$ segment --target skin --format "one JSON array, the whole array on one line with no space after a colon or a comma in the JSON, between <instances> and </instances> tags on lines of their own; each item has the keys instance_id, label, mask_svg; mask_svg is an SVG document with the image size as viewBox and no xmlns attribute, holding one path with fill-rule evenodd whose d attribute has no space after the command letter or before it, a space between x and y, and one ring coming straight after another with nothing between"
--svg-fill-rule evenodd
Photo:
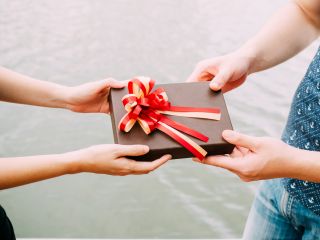
<instances>
[{"instance_id":1,"label":"skin","mask_svg":"<svg viewBox=\"0 0 320 240\"><path fill-rule=\"evenodd\" d=\"M260 32L235 52L222 56L204 60L197 64L193 72L187 80L191 82L196 81L210 81L210 88L215 91L220 90L227 92L242 85L246 80L248 75L273 67L291 58L305 48L313 41L318 38L320 30L320 1L316 0L297 0L289 3L273 15ZM229 130L227 130L222 133L224 139L229 142L236 145L233 153L228 156L210 156L201 161L194 159L194 161L218 167L224 168L236 174L244 181L253 181L257 180L287 177L316 182L320 182L320 152L314 152L298 149L290 146L277 139L265 137L255 137L249 136Z\"/></svg>"},{"instance_id":2,"label":"skin","mask_svg":"<svg viewBox=\"0 0 320 240\"><path fill-rule=\"evenodd\" d=\"M148 146L140 145L131 145L105 144L93 146L87 148L61 154L22 157L4 158L0 158L0 189L6 189L67 174L74 174L84 172L122 176L132 174L136 175L149 173L159 167L170 159L171 155L166 155L152 162L138 162L130 159L129 156L137 156L145 154L149 151ZM123 88L127 83L109 79L88 83L78 86L70 87L31 78L2 67L0 70L0 101L32 105L55 108L62 108L81 113L109 113L108 95L111 88Z\"/></svg>"}]
</instances>

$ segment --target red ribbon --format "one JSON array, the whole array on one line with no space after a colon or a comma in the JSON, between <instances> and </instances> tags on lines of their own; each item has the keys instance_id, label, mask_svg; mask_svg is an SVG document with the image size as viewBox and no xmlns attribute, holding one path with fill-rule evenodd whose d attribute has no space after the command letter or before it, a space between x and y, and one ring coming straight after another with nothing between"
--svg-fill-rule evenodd
<instances>
[{"instance_id":1,"label":"red ribbon","mask_svg":"<svg viewBox=\"0 0 320 240\"><path fill-rule=\"evenodd\" d=\"M168 96L163 88L159 88L151 92L151 91L155 84L155 80L145 77L138 77L128 81L128 91L129 93L122 98L122 102L127 112L119 122L119 129L128 133L137 121L147 135L156 129L158 129L174 139L192 153L193 155L201 160L206 156L207 152L190 138L183 134L184 133L194 137L204 142L208 142L209 138L199 132L173 120L163 115L163 114L198 118L202 118L216 120L220 120L220 109L216 108L202 108L179 106L172 106L168 100Z\"/></svg>"}]
</instances>

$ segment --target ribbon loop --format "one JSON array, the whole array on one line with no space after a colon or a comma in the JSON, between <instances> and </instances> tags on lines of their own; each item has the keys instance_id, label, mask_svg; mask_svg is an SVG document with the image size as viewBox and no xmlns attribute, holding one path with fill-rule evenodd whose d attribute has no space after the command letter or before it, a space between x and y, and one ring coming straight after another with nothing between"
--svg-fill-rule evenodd
<instances>
[{"instance_id":1,"label":"ribbon loop","mask_svg":"<svg viewBox=\"0 0 320 240\"><path fill-rule=\"evenodd\" d=\"M199 132L162 115L163 114L188 117L201 118L219 120L221 115L220 109L214 108L200 108L180 106L172 106L164 89L160 87L152 92L151 91L155 84L155 81L147 77L136 77L128 82L128 94L123 97L122 100L124 107L127 112L119 122L119 129L126 132L130 131L137 121L146 134L149 134L156 129L158 129L174 139L188 150L195 156L201 160L206 156L207 152L200 146L185 135L183 133L190 135L202 141L206 142L210 139Z\"/></svg>"}]
</instances>

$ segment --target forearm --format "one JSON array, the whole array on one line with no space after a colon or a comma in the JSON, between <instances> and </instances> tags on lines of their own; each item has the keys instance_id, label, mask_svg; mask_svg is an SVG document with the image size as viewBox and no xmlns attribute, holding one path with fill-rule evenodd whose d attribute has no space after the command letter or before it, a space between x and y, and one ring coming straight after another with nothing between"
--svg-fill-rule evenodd
<instances>
[{"instance_id":1,"label":"forearm","mask_svg":"<svg viewBox=\"0 0 320 240\"><path fill-rule=\"evenodd\" d=\"M67 174L74 173L78 171L77 165L77 161L72 152L71 153L52 155L31 156L27 157L5 158L0 158L0 189L10 188L26 184L43 180Z\"/></svg>"},{"instance_id":2,"label":"forearm","mask_svg":"<svg viewBox=\"0 0 320 240\"><path fill-rule=\"evenodd\" d=\"M292 57L302 50L318 37L320 26L320 15L317 9L318 5L320 5L313 0L303 0L289 3L277 12L267 23L258 34L251 39L242 47L238 51L239 53L248 56L251 62L250 73L260 71L274 66Z\"/></svg>"},{"instance_id":3,"label":"forearm","mask_svg":"<svg viewBox=\"0 0 320 240\"><path fill-rule=\"evenodd\" d=\"M53 83L39 80L17 73L5 68L0 67L0 101L5 101L9 102L25 104L57 108L65 108L65 94L67 87L63 86Z\"/></svg>"}]
</instances>

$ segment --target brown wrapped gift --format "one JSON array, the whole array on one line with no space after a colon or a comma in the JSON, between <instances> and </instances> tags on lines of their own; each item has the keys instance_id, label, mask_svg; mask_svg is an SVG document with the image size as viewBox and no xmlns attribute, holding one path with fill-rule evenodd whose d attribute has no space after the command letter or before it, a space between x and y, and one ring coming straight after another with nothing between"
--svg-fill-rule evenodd
<instances>
[{"instance_id":1,"label":"brown wrapped gift","mask_svg":"<svg viewBox=\"0 0 320 240\"><path fill-rule=\"evenodd\" d=\"M179 106L184 106L204 108L220 108L221 112L221 119L217 121L213 120L173 116L168 117L193 129L209 137L209 142L204 142L190 136L190 138L198 144L208 152L207 156L222 154L228 154L232 152L234 146L226 142L221 135L223 130L228 129L232 129L232 126L222 92L215 92L210 89L208 82L199 82L197 83L186 83L164 84L155 85L154 90L161 86L165 90L172 105ZM149 146L150 150L146 155L135 157L129 157L136 160L143 161L151 161L161 157L165 154L171 154L173 159L193 157L192 153L166 134L156 129L151 134L147 135L137 122L128 133L119 130L118 126L121 119L126 113L121 100L128 92L127 88L123 89L112 89L110 93L110 109L115 143L127 145L132 144L143 144Z\"/></svg>"}]
</instances>

